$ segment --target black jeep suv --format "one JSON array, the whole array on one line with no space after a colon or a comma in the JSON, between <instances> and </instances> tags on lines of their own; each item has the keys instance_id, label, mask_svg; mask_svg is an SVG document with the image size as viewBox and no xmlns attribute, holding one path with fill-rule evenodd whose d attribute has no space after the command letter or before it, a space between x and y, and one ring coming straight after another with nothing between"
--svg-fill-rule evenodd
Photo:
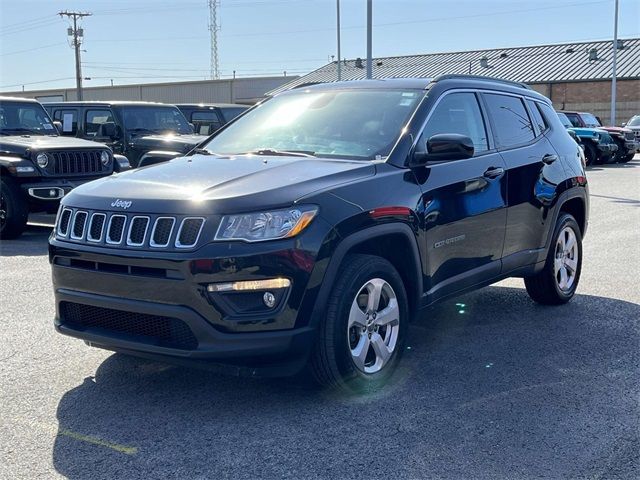
<instances>
[{"instance_id":1,"label":"black jeep suv","mask_svg":"<svg viewBox=\"0 0 640 480\"><path fill-rule=\"evenodd\" d=\"M224 364L240 374L294 373L308 363L321 384L350 386L372 385L385 379L398 363L407 334L407 324L414 313L439 300L510 277L524 277L529 296L542 304L561 304L573 298L580 277L583 239L588 219L588 193L581 149L562 126L548 99L519 84L477 77L443 76L434 80L408 79L356 81L300 87L272 97L215 133L197 152L151 168L132 171L78 188L64 199L49 246L57 311L56 330L102 348L155 359L202 365Z\"/></svg>"},{"instance_id":2,"label":"black jeep suv","mask_svg":"<svg viewBox=\"0 0 640 480\"><path fill-rule=\"evenodd\" d=\"M129 167L125 157L114 156L110 149L99 143L72 138L59 137L57 128L40 104L36 100L0 96L0 239L15 238L24 231L29 212L43 211L56 213L60 199L74 187L87 181L110 175L115 171L125 170Z\"/></svg>"},{"instance_id":3,"label":"black jeep suv","mask_svg":"<svg viewBox=\"0 0 640 480\"><path fill-rule=\"evenodd\" d=\"M194 134L193 128L179 109L173 105L150 102L116 101L107 102L99 101L47 103L43 104L54 119L62 123L62 135L69 135L104 143L116 153L126 155L134 168L162 162L187 153L207 137Z\"/></svg>"}]
</instances>

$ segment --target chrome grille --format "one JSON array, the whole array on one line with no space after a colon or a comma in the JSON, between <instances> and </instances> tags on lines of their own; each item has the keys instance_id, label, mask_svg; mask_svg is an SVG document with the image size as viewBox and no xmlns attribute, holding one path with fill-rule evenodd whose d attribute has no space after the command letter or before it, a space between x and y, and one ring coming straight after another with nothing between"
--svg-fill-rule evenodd
<instances>
[{"instance_id":1,"label":"chrome grille","mask_svg":"<svg viewBox=\"0 0 640 480\"><path fill-rule=\"evenodd\" d=\"M152 232L150 242L150 247L164 247L168 246L175 222L175 218L171 217L159 217L155 221Z\"/></svg>"},{"instance_id":2,"label":"chrome grille","mask_svg":"<svg viewBox=\"0 0 640 480\"><path fill-rule=\"evenodd\" d=\"M66 236L68 233L69 226L72 213L72 209L65 208L62 212L59 219L57 232L59 236Z\"/></svg>"},{"instance_id":3,"label":"chrome grille","mask_svg":"<svg viewBox=\"0 0 640 480\"><path fill-rule=\"evenodd\" d=\"M149 217L137 216L132 219L130 225L127 240L127 245L134 246L143 246L149 222Z\"/></svg>"},{"instance_id":4,"label":"chrome grille","mask_svg":"<svg viewBox=\"0 0 640 480\"><path fill-rule=\"evenodd\" d=\"M83 239L88 213L85 211L77 211L75 214L73 224L71 230L71 239Z\"/></svg>"},{"instance_id":5,"label":"chrome grille","mask_svg":"<svg viewBox=\"0 0 640 480\"><path fill-rule=\"evenodd\" d=\"M197 241L205 219L193 217L190 217L183 219L178 232L176 243L176 247L181 248L188 248L193 246Z\"/></svg>"},{"instance_id":6,"label":"chrome grille","mask_svg":"<svg viewBox=\"0 0 640 480\"><path fill-rule=\"evenodd\" d=\"M142 215L81 210L64 206L59 216L56 231L57 238L69 241L92 244L98 246L125 248L174 249L186 249L196 247L206 223L206 219L201 217Z\"/></svg>"},{"instance_id":7,"label":"chrome grille","mask_svg":"<svg viewBox=\"0 0 640 480\"><path fill-rule=\"evenodd\" d=\"M102 236L106 219L106 214L102 213L94 213L91 218L87 235L87 240L93 242L98 242L102 240Z\"/></svg>"},{"instance_id":8,"label":"chrome grille","mask_svg":"<svg viewBox=\"0 0 640 480\"><path fill-rule=\"evenodd\" d=\"M50 153L54 160L50 171L54 175L81 174L93 174L105 172L109 169L101 163L99 150L91 150L87 151L55 151Z\"/></svg>"}]
</instances>

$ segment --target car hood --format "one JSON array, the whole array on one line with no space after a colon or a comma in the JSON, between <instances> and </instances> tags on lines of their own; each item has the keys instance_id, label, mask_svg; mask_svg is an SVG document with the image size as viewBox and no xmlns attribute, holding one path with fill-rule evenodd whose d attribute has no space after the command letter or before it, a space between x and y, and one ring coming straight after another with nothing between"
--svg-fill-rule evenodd
<instances>
[{"instance_id":1,"label":"car hood","mask_svg":"<svg viewBox=\"0 0 640 480\"><path fill-rule=\"evenodd\" d=\"M623 127L609 126L603 126L602 129L607 131L611 133L623 134L628 133L632 133L632 130L628 128Z\"/></svg>"},{"instance_id":2,"label":"car hood","mask_svg":"<svg viewBox=\"0 0 640 480\"><path fill-rule=\"evenodd\" d=\"M187 134L183 135L177 134L167 134L165 135L155 134L153 135L147 135L133 136L129 143L135 148L141 148L145 150L167 150L183 152L187 152L208 137L194 134Z\"/></svg>"},{"instance_id":3,"label":"car hood","mask_svg":"<svg viewBox=\"0 0 640 480\"><path fill-rule=\"evenodd\" d=\"M75 189L62 200L65 205L101 210L115 210L116 200L123 200L116 205L131 203L126 211L140 213L206 214L242 212L289 206L298 200L315 192L376 174L374 163L366 161L334 160L312 158L246 155L223 157L207 155L195 155L187 157L180 157L161 164L136 169L85 184Z\"/></svg>"},{"instance_id":4,"label":"car hood","mask_svg":"<svg viewBox=\"0 0 640 480\"><path fill-rule=\"evenodd\" d=\"M108 148L104 145L96 142L80 139L73 137L32 135L23 135L21 136L4 136L0 137L0 153L24 154L27 150L36 151L74 149L103 149Z\"/></svg>"}]
</instances>

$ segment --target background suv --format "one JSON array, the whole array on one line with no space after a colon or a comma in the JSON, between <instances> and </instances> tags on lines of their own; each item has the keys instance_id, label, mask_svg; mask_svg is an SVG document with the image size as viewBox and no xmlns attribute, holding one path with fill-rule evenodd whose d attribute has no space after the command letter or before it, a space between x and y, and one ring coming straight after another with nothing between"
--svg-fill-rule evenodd
<instances>
[{"instance_id":1,"label":"background suv","mask_svg":"<svg viewBox=\"0 0 640 480\"><path fill-rule=\"evenodd\" d=\"M514 276L523 277L531 298L543 304L563 304L573 297L580 279L583 237L588 226L588 193L581 149L568 134L546 98L520 84L477 77L443 76L434 80L404 79L341 82L295 88L265 101L215 134L194 153L148 169L131 170L112 180L95 182L75 190L64 199L50 244L58 331L104 348L155 359L208 366L222 364L244 375L294 373L307 364L321 384L365 389L384 381L396 366L403 351L410 317L434 302Z\"/></svg>"}]
</instances>

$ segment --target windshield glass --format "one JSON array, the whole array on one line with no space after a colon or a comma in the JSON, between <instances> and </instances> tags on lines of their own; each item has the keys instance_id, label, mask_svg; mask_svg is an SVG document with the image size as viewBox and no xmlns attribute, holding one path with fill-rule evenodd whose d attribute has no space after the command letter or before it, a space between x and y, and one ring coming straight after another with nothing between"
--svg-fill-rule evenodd
<instances>
[{"instance_id":1,"label":"windshield glass","mask_svg":"<svg viewBox=\"0 0 640 480\"><path fill-rule=\"evenodd\" d=\"M556 112L561 122L565 128L572 128L573 126L568 117L563 113Z\"/></svg>"},{"instance_id":2,"label":"windshield glass","mask_svg":"<svg viewBox=\"0 0 640 480\"><path fill-rule=\"evenodd\" d=\"M7 135L24 134L47 135L57 135L57 132L50 118L42 106L38 103L0 102L0 134Z\"/></svg>"},{"instance_id":3,"label":"windshield glass","mask_svg":"<svg viewBox=\"0 0 640 480\"><path fill-rule=\"evenodd\" d=\"M587 114L581 114L581 116L584 122L587 127L600 127L601 125L597 118L594 115L586 113Z\"/></svg>"},{"instance_id":4,"label":"windshield glass","mask_svg":"<svg viewBox=\"0 0 640 480\"><path fill-rule=\"evenodd\" d=\"M169 133L190 134L194 132L184 116L178 109L173 107L137 106L131 107L122 107L121 112L125 129L130 133Z\"/></svg>"},{"instance_id":5,"label":"windshield glass","mask_svg":"<svg viewBox=\"0 0 640 480\"><path fill-rule=\"evenodd\" d=\"M640 126L640 116L635 116L631 118L627 124L629 126Z\"/></svg>"},{"instance_id":6,"label":"windshield glass","mask_svg":"<svg viewBox=\"0 0 640 480\"><path fill-rule=\"evenodd\" d=\"M292 91L277 96L252 110L215 136L205 147L208 151L228 155L262 151L301 152L320 157L370 160L386 157L395 143L403 126L416 107L423 94L421 90L361 90L305 91Z\"/></svg>"},{"instance_id":7,"label":"windshield glass","mask_svg":"<svg viewBox=\"0 0 640 480\"><path fill-rule=\"evenodd\" d=\"M242 113L248 109L248 107L224 107L220 109L226 121L230 121L234 118Z\"/></svg>"}]
</instances>

